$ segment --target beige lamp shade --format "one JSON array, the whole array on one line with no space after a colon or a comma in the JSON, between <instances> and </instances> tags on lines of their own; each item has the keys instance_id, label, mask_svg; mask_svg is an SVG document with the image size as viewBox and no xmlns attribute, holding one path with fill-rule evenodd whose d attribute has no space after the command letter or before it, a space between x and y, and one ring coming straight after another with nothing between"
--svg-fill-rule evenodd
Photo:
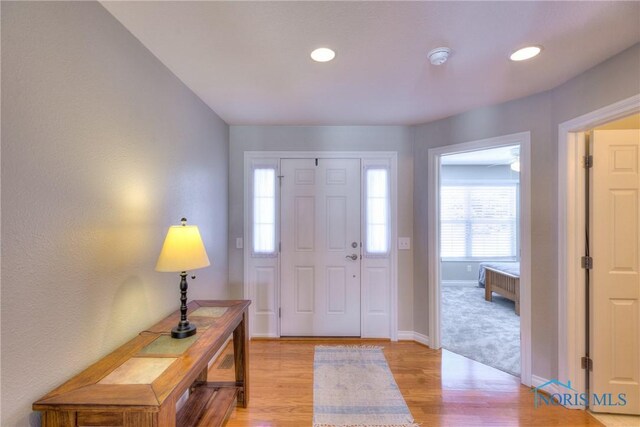
<instances>
[{"instance_id":1,"label":"beige lamp shade","mask_svg":"<svg viewBox=\"0 0 640 427\"><path fill-rule=\"evenodd\" d=\"M156 265L156 271L165 272L179 272L193 270L211 265L197 226L191 225L170 226Z\"/></svg>"}]
</instances>

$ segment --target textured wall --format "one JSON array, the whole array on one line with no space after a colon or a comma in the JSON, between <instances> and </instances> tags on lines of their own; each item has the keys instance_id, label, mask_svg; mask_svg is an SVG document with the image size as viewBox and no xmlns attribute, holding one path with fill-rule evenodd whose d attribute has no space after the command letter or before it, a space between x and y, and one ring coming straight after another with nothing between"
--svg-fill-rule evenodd
<instances>
[{"instance_id":1,"label":"textured wall","mask_svg":"<svg viewBox=\"0 0 640 427\"><path fill-rule=\"evenodd\" d=\"M243 262L243 251L235 248L235 237L243 237L243 226L244 202L243 198L244 174L244 151L394 151L398 153L398 236L413 237L413 129L405 126L230 126L230 165L229 260L229 281L235 296L239 298L242 294ZM398 324L400 330L413 330L413 251L398 251L398 271L399 315Z\"/></svg>"},{"instance_id":2,"label":"textured wall","mask_svg":"<svg viewBox=\"0 0 640 427\"><path fill-rule=\"evenodd\" d=\"M2 171L2 391L2 426L23 426L39 422L30 410L31 402L179 307L178 275L153 271L167 227L184 215L200 227L213 266L198 271L198 280L191 282L190 298L227 297L227 255L228 126L195 96L97 2L2 2Z\"/></svg>"},{"instance_id":3,"label":"textured wall","mask_svg":"<svg viewBox=\"0 0 640 427\"><path fill-rule=\"evenodd\" d=\"M550 91L498 105L479 109L417 127L414 153L416 165L426 163L429 148L470 141L524 131L531 131L532 190L532 328L533 374L546 378L557 377L558 322L557 299L558 292L557 275L557 196L557 149L558 125L562 122L631 96L640 93L640 43L630 48ZM428 311L418 307L428 307L427 280L427 242L431 237L427 235L427 169L416 167L414 175L414 230L416 237L415 253L414 318L416 332L428 333Z\"/></svg>"}]
</instances>

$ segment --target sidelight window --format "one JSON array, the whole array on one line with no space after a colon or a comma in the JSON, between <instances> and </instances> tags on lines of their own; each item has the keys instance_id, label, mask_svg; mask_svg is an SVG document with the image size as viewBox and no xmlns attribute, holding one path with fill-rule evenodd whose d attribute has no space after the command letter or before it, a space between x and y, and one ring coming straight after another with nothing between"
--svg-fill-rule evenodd
<instances>
[{"instance_id":1,"label":"sidelight window","mask_svg":"<svg viewBox=\"0 0 640 427\"><path fill-rule=\"evenodd\" d=\"M367 256L384 256L388 255L390 247L390 199L389 172L388 168L372 167L367 169L365 174L366 208L366 239L365 252Z\"/></svg>"},{"instance_id":2,"label":"sidelight window","mask_svg":"<svg viewBox=\"0 0 640 427\"><path fill-rule=\"evenodd\" d=\"M272 255L276 253L276 169L272 167L262 167L253 169L253 253L257 255Z\"/></svg>"}]
</instances>

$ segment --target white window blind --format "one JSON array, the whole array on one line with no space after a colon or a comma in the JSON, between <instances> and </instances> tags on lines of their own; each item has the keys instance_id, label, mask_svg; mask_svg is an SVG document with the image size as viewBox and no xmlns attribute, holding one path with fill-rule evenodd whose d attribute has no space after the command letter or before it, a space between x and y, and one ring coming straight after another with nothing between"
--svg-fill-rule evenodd
<instances>
[{"instance_id":1,"label":"white window blind","mask_svg":"<svg viewBox=\"0 0 640 427\"><path fill-rule=\"evenodd\" d=\"M253 254L274 254L276 245L275 241L276 227L276 201L275 186L276 172L275 168L257 168L253 170Z\"/></svg>"},{"instance_id":2,"label":"white window blind","mask_svg":"<svg viewBox=\"0 0 640 427\"><path fill-rule=\"evenodd\" d=\"M388 169L384 168L368 168L366 172L366 244L365 251L367 255L387 255L389 251L390 220L389 209L389 176Z\"/></svg>"},{"instance_id":3,"label":"white window blind","mask_svg":"<svg viewBox=\"0 0 640 427\"><path fill-rule=\"evenodd\" d=\"M441 245L440 249L442 258L475 259L517 259L517 184L507 185L442 185L441 190Z\"/></svg>"}]
</instances>

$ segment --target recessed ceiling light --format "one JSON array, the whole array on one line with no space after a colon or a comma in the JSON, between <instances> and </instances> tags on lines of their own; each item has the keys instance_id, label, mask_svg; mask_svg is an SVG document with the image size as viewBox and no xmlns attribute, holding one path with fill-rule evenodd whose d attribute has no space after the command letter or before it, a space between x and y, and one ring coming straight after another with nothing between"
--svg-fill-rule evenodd
<instances>
[{"instance_id":1,"label":"recessed ceiling light","mask_svg":"<svg viewBox=\"0 0 640 427\"><path fill-rule=\"evenodd\" d=\"M536 56L541 52L542 48L541 46L528 46L518 50L514 52L509 56L512 61L521 61L525 60L530 59Z\"/></svg>"},{"instance_id":2,"label":"recessed ceiling light","mask_svg":"<svg viewBox=\"0 0 640 427\"><path fill-rule=\"evenodd\" d=\"M312 51L310 55L313 60L317 62L327 62L332 60L335 56L335 52L332 50L328 48L319 48Z\"/></svg>"}]
</instances>

